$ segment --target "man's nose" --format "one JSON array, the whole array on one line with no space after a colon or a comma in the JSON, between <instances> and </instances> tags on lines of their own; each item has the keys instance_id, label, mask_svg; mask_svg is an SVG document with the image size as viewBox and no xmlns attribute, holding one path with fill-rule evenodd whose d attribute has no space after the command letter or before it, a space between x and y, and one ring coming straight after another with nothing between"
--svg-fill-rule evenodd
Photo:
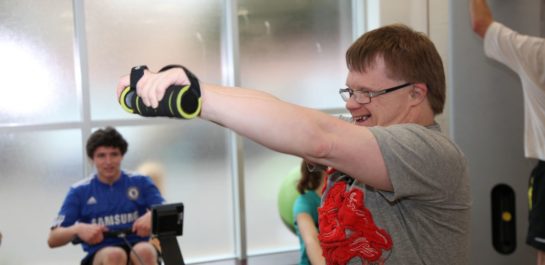
<instances>
[{"instance_id":1,"label":"man's nose","mask_svg":"<svg viewBox=\"0 0 545 265\"><path fill-rule=\"evenodd\" d=\"M356 101L354 95L347 100L345 104L345 108L348 110L358 108L364 104L361 104Z\"/></svg>"}]
</instances>

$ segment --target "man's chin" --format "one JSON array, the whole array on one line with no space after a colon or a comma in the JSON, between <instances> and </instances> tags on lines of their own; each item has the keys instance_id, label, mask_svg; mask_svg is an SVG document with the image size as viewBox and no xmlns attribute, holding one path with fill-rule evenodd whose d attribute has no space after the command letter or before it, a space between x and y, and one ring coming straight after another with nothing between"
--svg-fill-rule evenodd
<instances>
[{"instance_id":1,"label":"man's chin","mask_svg":"<svg viewBox=\"0 0 545 265\"><path fill-rule=\"evenodd\" d=\"M110 180L114 180L120 175L114 172L111 173L109 172L107 173L106 173L103 175L105 179Z\"/></svg>"}]
</instances>

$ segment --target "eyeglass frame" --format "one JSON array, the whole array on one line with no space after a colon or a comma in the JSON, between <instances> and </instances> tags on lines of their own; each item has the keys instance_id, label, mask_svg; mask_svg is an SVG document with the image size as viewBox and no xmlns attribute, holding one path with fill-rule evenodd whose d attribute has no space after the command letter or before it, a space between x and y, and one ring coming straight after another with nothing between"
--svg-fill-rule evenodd
<instances>
[{"instance_id":1,"label":"eyeglass frame","mask_svg":"<svg viewBox=\"0 0 545 265\"><path fill-rule=\"evenodd\" d=\"M401 85L396 86L377 91L370 91L354 90L349 88L339 89L339 93L343 101L347 102L351 98L357 93L361 95L368 95L365 97L369 99L367 102L361 102L357 99L356 95L355 101L361 104L366 104L370 103L372 98L375 97L389 93L414 84L409 82L410 83L405 83ZM343 93L345 93L348 92L349 97L346 99L344 95L343 97Z\"/></svg>"}]
</instances>

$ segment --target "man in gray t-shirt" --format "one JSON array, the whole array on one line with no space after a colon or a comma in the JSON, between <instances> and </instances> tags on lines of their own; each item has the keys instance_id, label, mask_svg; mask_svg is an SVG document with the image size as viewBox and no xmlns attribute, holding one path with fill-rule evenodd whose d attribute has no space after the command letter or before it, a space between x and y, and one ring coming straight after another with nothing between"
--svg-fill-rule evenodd
<instances>
[{"instance_id":1,"label":"man in gray t-shirt","mask_svg":"<svg viewBox=\"0 0 545 265\"><path fill-rule=\"evenodd\" d=\"M359 182L353 178L337 171L330 176L324 195L320 219L322 229L320 239L332 256L342 256L340 263L361 264L364 259L391 264L468 264L470 197L467 168L463 154L450 140L439 131L439 126L435 124L427 127L413 124L369 128L378 141L394 191L381 191ZM336 230L349 231L348 235L341 235L330 232ZM359 214L366 208L370 214ZM357 205L361 207L348 207L344 205ZM356 250L347 252L347 248ZM368 236L370 230L372 235L380 236Z\"/></svg>"},{"instance_id":2,"label":"man in gray t-shirt","mask_svg":"<svg viewBox=\"0 0 545 265\"><path fill-rule=\"evenodd\" d=\"M313 109L285 102L263 91L219 86L201 83L186 68L175 66L157 73L134 67L133 84L144 105L158 108L158 112L147 113L153 115L170 109L169 100L161 100L170 84L189 86L190 95L187 100L190 104L177 110L197 110L183 117L190 118L195 116L229 128L255 142L277 151L301 157L310 163L324 165L336 172L329 176L329 185L319 212L319 238L326 264L466 264L469 256L469 191L465 160L458 148L438 130L434 118L444 109L446 86L442 61L435 47L428 37L403 25L388 25L366 33L353 43L346 53L348 72L346 88L338 90L353 118L350 123ZM118 97L125 95L132 76L128 75L121 78L117 88Z\"/></svg>"}]
</instances>

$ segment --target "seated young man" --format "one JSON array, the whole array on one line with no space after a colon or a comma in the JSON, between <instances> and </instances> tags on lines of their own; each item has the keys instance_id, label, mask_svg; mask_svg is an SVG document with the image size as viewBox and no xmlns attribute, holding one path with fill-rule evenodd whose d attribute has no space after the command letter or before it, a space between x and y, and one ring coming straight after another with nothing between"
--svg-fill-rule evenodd
<instances>
[{"instance_id":1,"label":"seated young man","mask_svg":"<svg viewBox=\"0 0 545 265\"><path fill-rule=\"evenodd\" d=\"M96 172L89 177L72 185L63 203L49 235L48 244L51 248L63 246L77 238L82 241L83 250L88 253L80 264L157 264L157 251L149 241L151 229L151 206L165 202L160 193L149 177L129 174L121 170L121 163L129 145L121 134L111 127L96 130L89 138L86 147L87 154L96 168ZM132 247L133 253L124 238L105 237L103 232L123 231L124 229L133 231L127 234L126 239Z\"/></svg>"}]
</instances>

